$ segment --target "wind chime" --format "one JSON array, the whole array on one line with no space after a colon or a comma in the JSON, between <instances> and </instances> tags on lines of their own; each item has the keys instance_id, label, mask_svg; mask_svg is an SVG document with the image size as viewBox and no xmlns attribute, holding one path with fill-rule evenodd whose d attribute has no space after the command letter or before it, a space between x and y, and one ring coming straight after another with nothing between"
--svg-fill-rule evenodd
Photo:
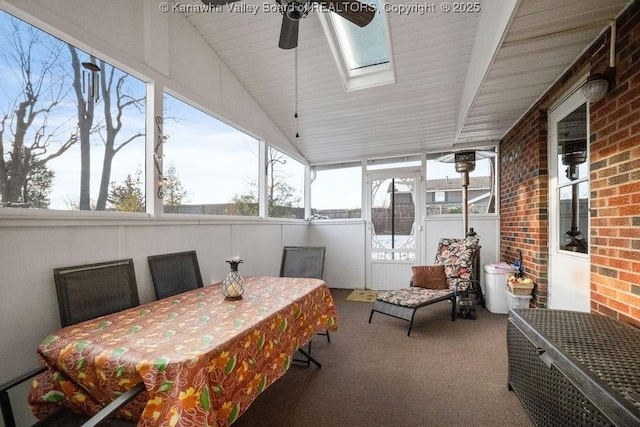
<instances>
[{"instance_id":1,"label":"wind chime","mask_svg":"<svg viewBox=\"0 0 640 427\"><path fill-rule=\"evenodd\" d=\"M84 69L82 72L82 83L83 93L87 94L87 101L92 103L96 103L99 101L100 97L99 73L101 70L99 66L93 62L81 62Z\"/></svg>"},{"instance_id":2,"label":"wind chime","mask_svg":"<svg viewBox=\"0 0 640 427\"><path fill-rule=\"evenodd\" d=\"M298 123L299 125L298 117L299 119L298 108L298 53L297 46L294 50L294 60L295 64L294 69L294 80L295 102L295 108L294 117L296 120L296 133L295 137L299 139L299 130Z\"/></svg>"}]
</instances>

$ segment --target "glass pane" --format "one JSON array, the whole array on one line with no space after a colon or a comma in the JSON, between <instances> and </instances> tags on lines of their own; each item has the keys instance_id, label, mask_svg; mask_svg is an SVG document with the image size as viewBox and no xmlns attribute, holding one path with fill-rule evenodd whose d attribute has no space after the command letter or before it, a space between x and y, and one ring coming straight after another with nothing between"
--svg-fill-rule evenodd
<instances>
[{"instance_id":1,"label":"glass pane","mask_svg":"<svg viewBox=\"0 0 640 427\"><path fill-rule=\"evenodd\" d=\"M440 153L428 156L426 168L426 206L425 211L426 215L453 214L462 214L463 189L462 185L463 179L461 173L456 171L453 153ZM469 214L476 214L495 213L495 153L491 151L476 151L475 169L469 173L469 183L467 188L468 208Z\"/></svg>"},{"instance_id":2,"label":"glass pane","mask_svg":"<svg viewBox=\"0 0 640 427\"><path fill-rule=\"evenodd\" d=\"M362 182L362 168L358 166L314 171L311 186L311 193L312 219L330 219L361 218Z\"/></svg>"},{"instance_id":3,"label":"glass pane","mask_svg":"<svg viewBox=\"0 0 640 427\"><path fill-rule=\"evenodd\" d=\"M258 216L258 171L259 141L240 131L189 105L165 93L164 100L164 125L163 132L169 136L163 147L164 152L163 167L166 180L164 190L164 213Z\"/></svg>"},{"instance_id":4,"label":"glass pane","mask_svg":"<svg viewBox=\"0 0 640 427\"><path fill-rule=\"evenodd\" d=\"M268 213L269 217L286 218L293 218L304 219L304 178L305 166L296 160L270 146L268 150L267 169L268 174L267 183Z\"/></svg>"},{"instance_id":5,"label":"glass pane","mask_svg":"<svg viewBox=\"0 0 640 427\"><path fill-rule=\"evenodd\" d=\"M561 235L559 237L559 247L564 250L583 253L588 253L588 232L589 226L588 199L588 182L582 182L562 187L559 190L560 203L559 204L559 227Z\"/></svg>"},{"instance_id":6,"label":"glass pane","mask_svg":"<svg viewBox=\"0 0 640 427\"><path fill-rule=\"evenodd\" d=\"M587 149L587 145L586 141L587 135L586 104L583 104L563 119L557 124L558 156L558 181L560 185L565 184L578 179L586 179L588 174Z\"/></svg>"},{"instance_id":7,"label":"glass pane","mask_svg":"<svg viewBox=\"0 0 640 427\"><path fill-rule=\"evenodd\" d=\"M337 36L342 48L345 61L349 69L353 70L375 65L389 63L388 44L382 15L383 11L380 0L372 0L369 3L375 6L379 12L375 14L373 19L366 27L360 27L341 17L336 14L330 14L331 18L336 30Z\"/></svg>"},{"instance_id":8,"label":"glass pane","mask_svg":"<svg viewBox=\"0 0 640 427\"><path fill-rule=\"evenodd\" d=\"M372 260L415 260L415 251L414 227L415 221L415 180L411 178L386 178L373 180L371 185L372 199L371 211L372 233Z\"/></svg>"},{"instance_id":9,"label":"glass pane","mask_svg":"<svg viewBox=\"0 0 640 427\"><path fill-rule=\"evenodd\" d=\"M145 130L146 84L133 76L0 10L0 77L2 84L0 95L0 117L3 117L1 146L4 166L0 168L0 206L40 209L75 210L100 210L145 212Z\"/></svg>"}]
</instances>

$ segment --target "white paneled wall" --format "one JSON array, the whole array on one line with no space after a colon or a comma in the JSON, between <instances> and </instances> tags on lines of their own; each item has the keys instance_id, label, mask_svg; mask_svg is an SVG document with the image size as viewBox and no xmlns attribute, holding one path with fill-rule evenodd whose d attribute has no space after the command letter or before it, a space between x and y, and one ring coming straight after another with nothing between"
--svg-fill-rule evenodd
<instances>
[{"instance_id":1,"label":"white paneled wall","mask_svg":"<svg viewBox=\"0 0 640 427\"><path fill-rule=\"evenodd\" d=\"M277 276L279 272L282 245L307 245L309 228L306 223L231 221L187 221L183 223L153 220L144 220L126 223L119 221L112 224L102 221L100 225L89 225L72 220L43 221L43 225L17 220L10 226L5 219L0 226L1 255L0 260L0 309L1 317L0 342L0 383L35 366L37 359L35 348L47 334L60 328L60 322L52 268L133 257L141 304L155 299L147 259L148 255L196 249L204 282L208 284L223 280L228 270L225 260L233 255L240 255L244 260L239 269L244 275L266 275Z\"/></svg>"},{"instance_id":2,"label":"white paneled wall","mask_svg":"<svg viewBox=\"0 0 640 427\"><path fill-rule=\"evenodd\" d=\"M311 223L309 235L309 245L326 246L326 253L324 279L331 288L345 288L352 289L365 287L365 222L361 220L338 221L333 220L329 221L315 221Z\"/></svg>"},{"instance_id":3,"label":"white paneled wall","mask_svg":"<svg viewBox=\"0 0 640 427\"><path fill-rule=\"evenodd\" d=\"M57 267L133 257L141 303L153 301L154 293L146 257L150 255L196 249L204 282L208 284L222 280L229 269L225 261L229 256L240 255L245 262L239 267L242 274L278 276L283 245L309 245L326 246L325 280L331 288L365 288L366 238L365 222L361 220L303 222L217 219L170 220L165 218L128 220L18 219L0 219L0 311L1 315L0 342L0 383L26 371L37 363L36 348L43 338L60 327L56 293L52 270ZM424 222L427 234L425 261L432 262L439 237L459 236L460 217L433 217ZM497 260L498 217L473 217L469 221L481 237L483 263Z\"/></svg>"}]
</instances>

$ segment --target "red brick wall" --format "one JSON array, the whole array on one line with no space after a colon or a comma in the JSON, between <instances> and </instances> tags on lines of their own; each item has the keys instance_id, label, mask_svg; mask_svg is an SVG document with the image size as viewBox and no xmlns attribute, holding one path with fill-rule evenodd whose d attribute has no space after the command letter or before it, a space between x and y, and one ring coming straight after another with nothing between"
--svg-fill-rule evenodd
<instances>
[{"instance_id":1,"label":"red brick wall","mask_svg":"<svg viewBox=\"0 0 640 427\"><path fill-rule=\"evenodd\" d=\"M640 8L637 1L617 24L615 83L603 100L591 105L590 112L590 123L591 140L590 144L591 234L590 244L591 254L591 310L640 326ZM607 62L608 49L596 58L600 63Z\"/></svg>"},{"instance_id":2,"label":"red brick wall","mask_svg":"<svg viewBox=\"0 0 640 427\"><path fill-rule=\"evenodd\" d=\"M519 257L519 251L522 251L524 273L536 282L534 294L535 306L546 307L547 297L547 247L548 235L547 202L548 191L547 178L547 157L546 153L547 141L546 113L536 106L509 133L502 142L500 148L500 210L501 260L511 262Z\"/></svg>"},{"instance_id":3,"label":"red brick wall","mask_svg":"<svg viewBox=\"0 0 640 427\"><path fill-rule=\"evenodd\" d=\"M604 99L590 106L590 120L591 220L590 224L591 310L640 327L640 2L636 1L617 21L616 65L615 82ZM593 73L602 72L608 63L610 33L606 32L529 111L501 141L500 193L501 197L501 259L510 261L516 258L518 249L522 250L526 276L535 280L533 306L546 307L547 299L548 238L547 149L547 110L549 105L571 85L575 77L583 73L587 66Z\"/></svg>"}]
</instances>

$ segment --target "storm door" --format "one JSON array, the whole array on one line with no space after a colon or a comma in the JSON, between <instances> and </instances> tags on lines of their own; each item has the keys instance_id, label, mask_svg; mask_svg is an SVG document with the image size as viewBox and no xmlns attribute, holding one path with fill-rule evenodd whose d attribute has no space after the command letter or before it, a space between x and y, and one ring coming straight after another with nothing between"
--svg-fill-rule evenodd
<instances>
[{"instance_id":1,"label":"storm door","mask_svg":"<svg viewBox=\"0 0 640 427\"><path fill-rule=\"evenodd\" d=\"M408 172L388 170L367 173L367 180L367 252L368 256L367 269L367 282L371 289L396 289L408 286L411 275L411 266L416 264L420 257L419 251L421 238L418 209L422 205L419 194L420 173L415 171Z\"/></svg>"},{"instance_id":2,"label":"storm door","mask_svg":"<svg viewBox=\"0 0 640 427\"><path fill-rule=\"evenodd\" d=\"M549 113L549 295L548 308L589 312L590 308L589 224L589 176L588 107L581 93L576 91Z\"/></svg>"}]
</instances>

